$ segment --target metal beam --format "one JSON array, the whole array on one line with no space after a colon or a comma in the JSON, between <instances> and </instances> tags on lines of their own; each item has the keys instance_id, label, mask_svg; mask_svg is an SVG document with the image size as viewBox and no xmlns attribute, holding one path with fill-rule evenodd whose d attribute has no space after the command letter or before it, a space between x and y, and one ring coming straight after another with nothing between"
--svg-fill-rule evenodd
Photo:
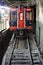
<instances>
[{"instance_id":1,"label":"metal beam","mask_svg":"<svg viewBox=\"0 0 43 65\"><path fill-rule=\"evenodd\" d=\"M28 7L35 4L37 2L34 0L24 0L18 1L20 0L16 1L18 0L14 1L16 0L6 0L6 2L10 4L11 7L15 7L20 5L21 2L24 6L28 6Z\"/></svg>"}]
</instances>

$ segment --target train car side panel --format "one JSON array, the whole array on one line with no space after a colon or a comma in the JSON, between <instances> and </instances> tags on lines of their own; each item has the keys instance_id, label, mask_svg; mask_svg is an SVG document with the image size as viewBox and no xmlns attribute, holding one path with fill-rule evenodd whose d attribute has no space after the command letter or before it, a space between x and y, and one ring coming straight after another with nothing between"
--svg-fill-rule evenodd
<instances>
[{"instance_id":1,"label":"train car side panel","mask_svg":"<svg viewBox=\"0 0 43 65\"><path fill-rule=\"evenodd\" d=\"M34 24L33 20L34 22L33 15L33 9L31 8L26 8L26 28L31 31L33 31L33 22Z\"/></svg>"},{"instance_id":2,"label":"train car side panel","mask_svg":"<svg viewBox=\"0 0 43 65\"><path fill-rule=\"evenodd\" d=\"M10 17L10 31L16 30L17 28L17 9L15 8L11 8Z\"/></svg>"}]
</instances>

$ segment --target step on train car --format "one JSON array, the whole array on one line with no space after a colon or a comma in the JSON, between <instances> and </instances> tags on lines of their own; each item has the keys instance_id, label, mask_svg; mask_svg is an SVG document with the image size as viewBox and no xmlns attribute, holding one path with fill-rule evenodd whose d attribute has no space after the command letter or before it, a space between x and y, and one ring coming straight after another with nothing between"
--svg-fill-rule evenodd
<instances>
[{"instance_id":1,"label":"step on train car","mask_svg":"<svg viewBox=\"0 0 43 65\"><path fill-rule=\"evenodd\" d=\"M32 31L33 33L34 29L34 9L32 8L27 8L29 7L26 8L22 6L17 7L19 8L11 8L10 17L10 23L9 21L10 25L10 31L14 31L15 32L19 35L26 35L27 31Z\"/></svg>"}]
</instances>

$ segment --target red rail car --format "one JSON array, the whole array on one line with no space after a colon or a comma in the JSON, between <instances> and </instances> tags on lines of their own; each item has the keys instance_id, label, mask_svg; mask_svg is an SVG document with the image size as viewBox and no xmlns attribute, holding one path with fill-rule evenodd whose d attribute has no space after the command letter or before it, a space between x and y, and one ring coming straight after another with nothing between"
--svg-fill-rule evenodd
<instances>
[{"instance_id":1,"label":"red rail car","mask_svg":"<svg viewBox=\"0 0 43 65\"><path fill-rule=\"evenodd\" d=\"M19 8L12 8L11 10L11 14L10 12L11 16L10 19L11 17L10 22L10 31L14 31L17 30L19 32L25 32L26 30L30 31L34 31L33 27L34 29L34 9L32 8L26 8L22 6L17 7Z\"/></svg>"}]
</instances>

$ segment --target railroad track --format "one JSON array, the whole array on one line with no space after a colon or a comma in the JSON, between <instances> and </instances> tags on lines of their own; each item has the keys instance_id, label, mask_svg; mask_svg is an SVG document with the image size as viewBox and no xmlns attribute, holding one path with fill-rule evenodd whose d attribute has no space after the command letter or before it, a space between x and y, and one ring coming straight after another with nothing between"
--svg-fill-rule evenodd
<instances>
[{"instance_id":1,"label":"railroad track","mask_svg":"<svg viewBox=\"0 0 43 65\"><path fill-rule=\"evenodd\" d=\"M22 40L21 40L17 38L14 39L14 34L11 40L10 45L8 49L6 54L5 63L3 64L3 63L2 61L2 65L38 65L43 65L41 61L40 54L37 47L33 37L32 36L29 40L28 37L26 39ZM13 40L13 41L12 42L12 40ZM12 44L11 45L11 43L12 43Z\"/></svg>"},{"instance_id":2,"label":"railroad track","mask_svg":"<svg viewBox=\"0 0 43 65\"><path fill-rule=\"evenodd\" d=\"M34 37L31 35L30 36L29 42L30 46L30 49L32 60L33 65L43 65L42 63L42 59L41 58L40 53L36 44Z\"/></svg>"}]
</instances>

